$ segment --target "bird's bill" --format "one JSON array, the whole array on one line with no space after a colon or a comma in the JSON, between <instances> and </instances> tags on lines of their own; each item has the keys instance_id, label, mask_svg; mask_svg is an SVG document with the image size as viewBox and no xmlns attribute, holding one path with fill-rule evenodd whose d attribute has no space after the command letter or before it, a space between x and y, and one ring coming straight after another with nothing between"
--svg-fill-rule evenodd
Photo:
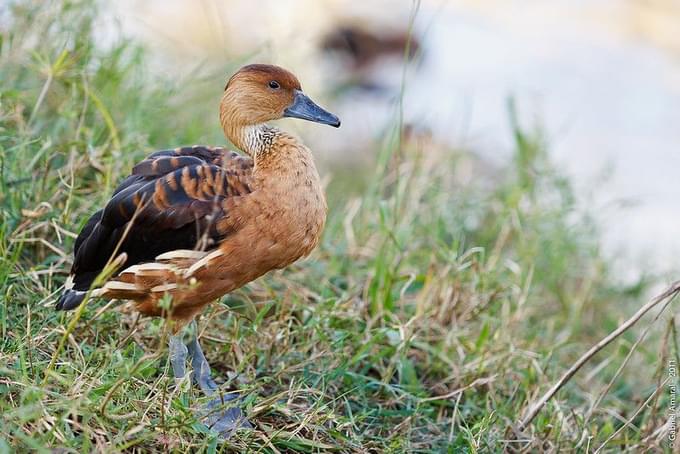
<instances>
[{"instance_id":1,"label":"bird's bill","mask_svg":"<svg viewBox=\"0 0 680 454\"><path fill-rule=\"evenodd\" d=\"M339 127L341 123L337 116L325 110L316 104L302 92L296 89L294 100L292 104L284 110L284 117L296 118L333 126L334 127Z\"/></svg>"}]
</instances>

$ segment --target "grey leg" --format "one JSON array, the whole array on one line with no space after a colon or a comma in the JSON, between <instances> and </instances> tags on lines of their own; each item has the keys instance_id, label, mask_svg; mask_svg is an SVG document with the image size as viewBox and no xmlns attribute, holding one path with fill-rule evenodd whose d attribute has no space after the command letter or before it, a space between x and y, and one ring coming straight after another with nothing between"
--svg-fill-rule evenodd
<instances>
[{"instance_id":1,"label":"grey leg","mask_svg":"<svg viewBox=\"0 0 680 454\"><path fill-rule=\"evenodd\" d=\"M210 367L201 348L197 338L198 330L195 321L192 321L193 334L192 339L188 344L188 354L191 359L192 367L194 371L193 380L200 388L206 396L217 396L206 405L202 415L204 423L210 428L218 432L224 438L229 438L234 431L240 428L253 428L238 406L238 394L232 393L225 395L218 394L218 386L211 377Z\"/></svg>"},{"instance_id":2,"label":"grey leg","mask_svg":"<svg viewBox=\"0 0 680 454\"><path fill-rule=\"evenodd\" d=\"M187 346L184 343L181 335L176 335L169 338L169 351L170 361L173 369L174 377L180 379L184 377L186 373L186 360L188 352Z\"/></svg>"},{"instance_id":3,"label":"grey leg","mask_svg":"<svg viewBox=\"0 0 680 454\"><path fill-rule=\"evenodd\" d=\"M206 395L212 395L217 390L218 386L211 377L211 372L209 364L206 359L198 342L197 336L193 336L192 339L187 346L190 359L191 357L192 366L194 373L193 377L194 381Z\"/></svg>"}]
</instances>

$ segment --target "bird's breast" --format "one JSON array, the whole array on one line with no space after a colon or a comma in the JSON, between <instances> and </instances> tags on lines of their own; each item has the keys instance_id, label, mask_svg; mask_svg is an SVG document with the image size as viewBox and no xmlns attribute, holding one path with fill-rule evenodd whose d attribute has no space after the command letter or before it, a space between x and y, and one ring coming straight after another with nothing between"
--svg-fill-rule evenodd
<instances>
[{"instance_id":1,"label":"bird's breast","mask_svg":"<svg viewBox=\"0 0 680 454\"><path fill-rule=\"evenodd\" d=\"M270 258L276 258L275 268L281 268L307 255L317 246L325 224L327 207L320 180L315 167L304 167L300 169L291 169L287 172L280 172L275 176L267 176L252 195L257 202L259 215L256 220L257 237L267 245Z\"/></svg>"},{"instance_id":2,"label":"bird's breast","mask_svg":"<svg viewBox=\"0 0 680 454\"><path fill-rule=\"evenodd\" d=\"M283 187L281 191L271 191L271 204L274 208L267 220L267 225L263 225L262 228L269 231L273 250L280 250L282 254L282 260L278 267L283 267L304 256L308 255L317 245L321 236L326 219L326 202L319 182L313 180L309 183L298 184L288 188Z\"/></svg>"}]
</instances>

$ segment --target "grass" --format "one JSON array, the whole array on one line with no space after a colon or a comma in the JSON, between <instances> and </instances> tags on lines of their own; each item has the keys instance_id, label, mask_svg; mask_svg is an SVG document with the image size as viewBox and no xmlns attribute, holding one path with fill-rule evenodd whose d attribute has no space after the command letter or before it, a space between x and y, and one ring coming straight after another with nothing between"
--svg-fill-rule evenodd
<instances>
[{"instance_id":1,"label":"grass","mask_svg":"<svg viewBox=\"0 0 680 454\"><path fill-rule=\"evenodd\" d=\"M0 27L0 452L176 451L181 452L479 452L511 450L594 450L643 407L604 450L669 450L667 365L678 358L675 318L663 317L616 375L644 326L631 330L587 365L543 410L520 438L511 430L530 405L586 350L640 306L653 279L641 278L637 285L622 287L600 251L599 229L574 195L569 182L548 162L546 141L539 132L520 127L509 103L516 147L514 160L495 170L466 150L451 150L418 133L400 134L396 126L375 143L376 157L363 173L329 175L330 216L322 244L310 259L254 282L212 306L199 322L205 351L225 389L242 389L248 415L257 427L222 443L193 419L190 412L202 398L187 386L176 385L168 368L162 320L139 319L124 306L90 302L77 321L51 308L67 275L73 240L87 216L103 203L136 161L155 149L194 143L221 143L213 108L189 100L180 80L150 81L145 76L145 52L133 42L120 41L103 50L92 45L98 12L89 1L60 1L47 6L29 1L16 2Z\"/></svg>"}]
</instances>

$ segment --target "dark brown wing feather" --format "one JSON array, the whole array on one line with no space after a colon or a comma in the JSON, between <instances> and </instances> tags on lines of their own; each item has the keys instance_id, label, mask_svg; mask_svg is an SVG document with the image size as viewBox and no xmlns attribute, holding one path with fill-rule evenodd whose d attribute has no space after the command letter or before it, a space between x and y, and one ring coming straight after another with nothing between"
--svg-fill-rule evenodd
<instances>
[{"instance_id":1,"label":"dark brown wing feather","mask_svg":"<svg viewBox=\"0 0 680 454\"><path fill-rule=\"evenodd\" d=\"M252 166L252 159L222 149L196 146L156 152L134 167L131 175L120 184L103 210L97 211L88 221L75 242L74 261L71 272L74 282L73 291L86 292L114 253L127 253L127 259L122 268L153 260L162 253L179 249L212 249L229 233L229 223L216 223L228 215L224 203L227 198L248 195ZM68 290L57 304L57 309L67 309L77 306L78 301L69 301Z\"/></svg>"}]
</instances>

